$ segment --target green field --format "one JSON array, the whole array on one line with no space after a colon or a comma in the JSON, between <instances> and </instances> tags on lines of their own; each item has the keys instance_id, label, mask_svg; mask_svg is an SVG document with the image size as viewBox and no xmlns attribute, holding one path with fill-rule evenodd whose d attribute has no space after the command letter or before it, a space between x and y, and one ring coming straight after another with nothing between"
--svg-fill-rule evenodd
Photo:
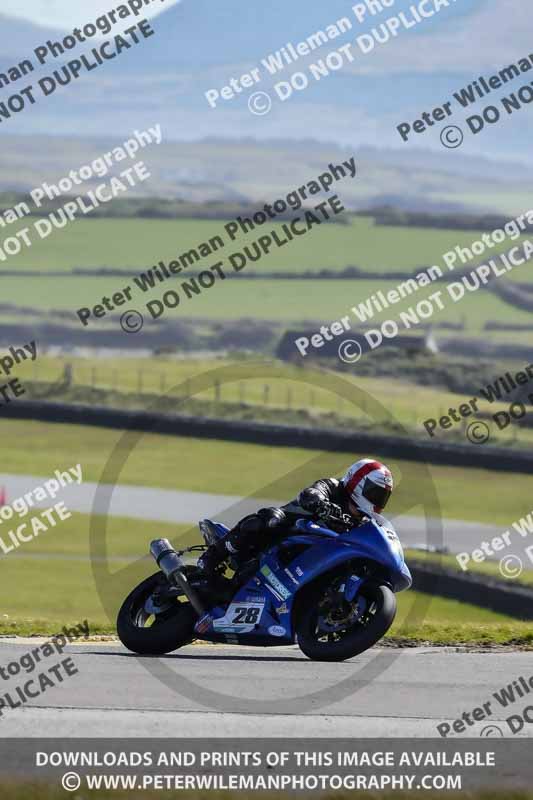
<instances>
[{"instance_id":1,"label":"green field","mask_svg":"<svg viewBox=\"0 0 533 800\"><path fill-rule=\"evenodd\" d=\"M282 230L278 222L229 241L223 223L204 220L85 219L55 231L45 240L37 239L32 246L0 263L0 270L36 269L42 271L42 277L7 276L2 280L3 302L43 310L67 310L72 312L72 325L81 325L74 312L81 307L95 305L129 285L134 289L130 306L146 314L147 329L155 324L145 306L169 289L179 289L191 270L207 269L221 260L228 275L233 274L228 257L273 228ZM458 246L466 248L481 237L482 232L375 225L373 219L358 217L345 224L323 225L262 257L259 261L249 261L241 275L277 271L314 273L324 269L339 270L348 266L356 266L374 273L424 270L431 265L440 265L449 281L457 280L453 272L448 272L442 260L442 255ZM283 280L266 278L256 281L218 279L212 287L189 299L182 289L180 307L166 310L163 319L172 320L199 318L218 320L249 319L298 324L317 320L328 323L347 314L355 330L361 323L350 307L366 300L378 291L389 292L405 279L347 280ZM457 303L445 294L445 285L434 283L373 317L373 321L398 318L398 314L439 290L443 290L445 309L436 309L431 321L464 324L465 335L485 336L483 325L488 320L530 324L531 315L504 302L488 291L476 291ZM146 294L141 292L128 276L88 277L70 274L74 268L111 268L145 270L162 260L167 263L221 233L226 244L178 276L156 286ZM528 282L530 272L524 264L502 279ZM492 333L491 337L513 341L514 334ZM108 319L91 322L93 329L107 325ZM521 340L533 343L533 333L525 333ZM65 277L45 275L52 271L65 272ZM480 258L475 257L470 265L473 269ZM498 251L490 249L491 258ZM400 333L407 329L400 324Z\"/></svg>"},{"instance_id":2,"label":"green field","mask_svg":"<svg viewBox=\"0 0 533 800\"><path fill-rule=\"evenodd\" d=\"M281 236L282 223L270 221L247 234L238 235L233 243L224 229L225 221L191 220L103 219L83 219L70 224L67 228L53 231L47 239L41 240L35 231L31 237L33 245L2 263L0 269L29 268L44 270L69 270L76 267L146 268L162 260L169 261L220 234L227 246L218 252L222 257L237 251L260 236L276 229ZM347 225L336 224L316 226L306 235L295 239L283 247L274 249L258 263L249 265L249 271L289 270L296 271L344 268L350 265L378 272L383 270L402 271L435 264L443 267L442 255L458 246L467 247L482 236L482 232L375 225L373 219L357 217ZM219 259L215 257L198 266L207 266ZM31 227L36 218L28 218Z\"/></svg>"},{"instance_id":3,"label":"green field","mask_svg":"<svg viewBox=\"0 0 533 800\"><path fill-rule=\"evenodd\" d=\"M198 537L183 537L187 527L132 519L109 518L107 525L106 550L97 547L91 552L89 533L91 516L73 513L73 516L25 545L24 552L9 553L0 559L0 573L6 593L2 605L1 632L25 633L33 631L53 632L68 624L88 619L92 633L114 632L115 617L107 614L104 606L117 612L122 601L134 585L157 570L155 563L147 556L150 540L160 537L170 538L177 542L183 539L184 545L199 541ZM92 568L108 568L113 577L102 581ZM38 587L36 591L28 591L28 586ZM100 591L105 599L102 606Z\"/></svg>"},{"instance_id":4,"label":"green field","mask_svg":"<svg viewBox=\"0 0 533 800\"><path fill-rule=\"evenodd\" d=\"M95 427L47 424L33 421L1 421L0 432L3 448L3 472L45 476L78 462L82 464L84 481L97 481L203 492L213 492L250 497L275 499L290 499L304 486L321 477L341 474L353 459L364 454L321 453L310 450L147 434L125 434L119 431ZM444 518L483 522L508 528L512 521L531 512L530 475L454 467L430 466L389 458L387 462L395 476L397 487L389 515L399 514L424 515L424 501L429 513L439 514L439 505ZM122 470L113 466L115 460L126 457ZM497 480L498 492L487 492L487 486ZM432 503L431 494L436 491L436 502ZM378 452L363 455L381 457ZM109 460L115 448L114 460Z\"/></svg>"},{"instance_id":5,"label":"green field","mask_svg":"<svg viewBox=\"0 0 533 800\"><path fill-rule=\"evenodd\" d=\"M188 299L184 296L177 309L167 309L160 319L205 318L220 320L253 319L308 324L318 321L328 323L348 315L353 330L357 331L361 323L351 310L353 306L366 301L379 290L386 292L396 288L397 281L335 280L264 280L253 282L238 280L217 281L210 289ZM7 277L2 279L3 302L46 310L56 309L72 311L72 323L82 328L75 311L82 307L91 307L132 283L129 279L113 277L68 277ZM434 323L449 322L464 324L464 332L443 331L436 334L446 337L453 335L487 335L482 329L487 320L531 324L531 314L509 305L488 291L480 291L467 295L457 304L449 297L443 283L422 289L381 313L377 313L368 324L374 327L374 322L386 319L398 320L399 313L412 307L436 291L442 291L443 310L436 309L431 319ZM180 285L170 281L144 294L138 290L133 292L131 303L123 308L135 308L146 316L146 331L155 324L146 308L148 302L160 299L166 291ZM108 322L105 318L89 323L96 331ZM117 326L116 346L120 347L122 332ZM410 331L399 322L399 332L402 336ZM419 325L413 324L410 332L419 333ZM246 329L243 323L243 346L246 346ZM427 322L419 317L422 324Z\"/></svg>"}]
</instances>

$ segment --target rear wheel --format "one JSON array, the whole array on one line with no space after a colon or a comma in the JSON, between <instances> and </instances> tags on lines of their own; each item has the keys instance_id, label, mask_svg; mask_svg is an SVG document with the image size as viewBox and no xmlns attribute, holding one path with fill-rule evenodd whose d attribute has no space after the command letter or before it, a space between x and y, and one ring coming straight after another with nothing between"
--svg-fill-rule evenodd
<instances>
[{"instance_id":1,"label":"rear wheel","mask_svg":"<svg viewBox=\"0 0 533 800\"><path fill-rule=\"evenodd\" d=\"M296 627L298 645L304 654L313 660L332 661L342 661L358 655L371 647L383 637L394 620L396 612L396 598L389 586L369 584L362 587L353 603L348 603L338 590L342 579L338 577L334 584L327 587L317 588L315 593L307 597L305 607L299 617Z\"/></svg>"},{"instance_id":2,"label":"rear wheel","mask_svg":"<svg viewBox=\"0 0 533 800\"><path fill-rule=\"evenodd\" d=\"M159 572L146 579L133 590L125 600L118 614L117 623L117 633L123 645L133 652L144 655L160 655L171 652L192 641L197 616L190 604L183 595L172 598L163 596L168 583L164 575Z\"/></svg>"}]
</instances>

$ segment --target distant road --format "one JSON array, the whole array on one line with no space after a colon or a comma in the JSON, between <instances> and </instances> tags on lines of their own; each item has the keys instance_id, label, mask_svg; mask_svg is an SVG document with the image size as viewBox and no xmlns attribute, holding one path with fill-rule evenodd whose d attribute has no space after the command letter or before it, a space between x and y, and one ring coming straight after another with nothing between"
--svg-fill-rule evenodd
<instances>
[{"instance_id":1,"label":"distant road","mask_svg":"<svg viewBox=\"0 0 533 800\"><path fill-rule=\"evenodd\" d=\"M101 486L95 513L106 513L105 503L110 497L109 515L171 523L194 523L203 518L212 518L230 525L263 505L276 505L287 500L260 499L248 499L236 496L162 489L125 485ZM490 539L502 532L500 528L476 523L457 520L443 520L444 544L453 553L473 550L485 539ZM80 485L72 484L61 490L57 500L64 500L69 510L86 514L93 513L97 484L84 482ZM426 522L424 517L403 516L393 520L404 546L424 544L427 539ZM0 474L0 486L5 487L7 503L49 480L50 476L44 477L24 475ZM51 506L50 500L35 504L41 509ZM524 549L529 542L525 538L521 545ZM520 548L515 548L514 552L520 556Z\"/></svg>"}]
</instances>

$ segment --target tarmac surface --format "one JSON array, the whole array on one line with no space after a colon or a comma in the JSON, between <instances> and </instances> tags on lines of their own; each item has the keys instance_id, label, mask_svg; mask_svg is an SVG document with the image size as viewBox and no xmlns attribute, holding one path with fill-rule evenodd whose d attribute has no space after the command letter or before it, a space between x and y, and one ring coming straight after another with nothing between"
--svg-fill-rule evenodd
<instances>
[{"instance_id":1,"label":"tarmac surface","mask_svg":"<svg viewBox=\"0 0 533 800\"><path fill-rule=\"evenodd\" d=\"M138 658L117 644L89 642L67 646L64 653L42 658L32 673L21 672L0 684L4 706L0 720L4 737L125 737L130 736L245 737L439 737L437 726L463 717L464 732L451 735L464 737L513 736L506 719L533 704L533 691L505 707L493 695L521 676L527 681L533 674L530 652L457 652L450 648L421 647L408 649L376 648L345 663L310 662L296 647L254 648L224 645L191 645L163 658ZM6 668L44 641L33 638L25 640L0 640L0 664ZM21 700L16 690L33 677L32 692L39 683L38 674L46 671L56 684L16 709L9 706ZM70 657L69 672L77 671L59 682L49 668ZM472 710L486 707L484 718L474 722ZM532 724L526 723L517 736L531 737Z\"/></svg>"}]
</instances>

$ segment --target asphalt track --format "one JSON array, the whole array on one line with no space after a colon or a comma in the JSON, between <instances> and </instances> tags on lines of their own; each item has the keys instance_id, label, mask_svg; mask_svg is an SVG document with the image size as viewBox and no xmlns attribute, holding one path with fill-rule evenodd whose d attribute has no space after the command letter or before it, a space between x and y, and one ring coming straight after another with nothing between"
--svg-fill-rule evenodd
<instances>
[{"instance_id":1,"label":"asphalt track","mask_svg":"<svg viewBox=\"0 0 533 800\"><path fill-rule=\"evenodd\" d=\"M97 484L84 481L81 485L71 484L61 489L55 502L64 501L70 510L86 514L97 513L171 523L194 523L203 518L211 518L231 525L243 516L256 510L263 505L275 505L288 500L245 498L228 495L222 495L124 485L102 486L96 495ZM442 521L443 529L443 544L452 553L471 551L477 548L483 540L489 540L502 533L501 528L473 522L446 519ZM428 527L424 517L402 516L395 518L390 516L404 546L426 545L428 541ZM6 489L6 503L10 502L51 478L25 475L0 474L0 485ZM513 553L520 556L530 541L515 535L513 543ZM49 499L36 504L40 508L47 508L52 504Z\"/></svg>"},{"instance_id":2,"label":"asphalt track","mask_svg":"<svg viewBox=\"0 0 533 800\"><path fill-rule=\"evenodd\" d=\"M177 736L350 737L439 737L436 727L492 700L491 715L467 728L461 736L487 735L487 725L495 735L495 725L505 737L512 735L505 719L533 702L533 692L505 710L491 695L520 676L528 678L533 672L530 653L464 652L429 647L403 650L377 648L348 662L331 664L311 662L295 647L263 649L212 645L193 645L161 659L137 658L116 644L88 643L68 646L62 656L53 655L39 663L37 670L42 671L70 655L79 671L20 708L5 708L0 719L2 737L78 737ZM0 664L5 666L37 646L40 640L34 638L16 643L4 639L0 644ZM24 684L30 675L20 674L0 683L2 694L10 690L16 699L15 686ZM526 724L519 736L532 736ZM302 696L312 693L316 696L302 701Z\"/></svg>"}]
</instances>

